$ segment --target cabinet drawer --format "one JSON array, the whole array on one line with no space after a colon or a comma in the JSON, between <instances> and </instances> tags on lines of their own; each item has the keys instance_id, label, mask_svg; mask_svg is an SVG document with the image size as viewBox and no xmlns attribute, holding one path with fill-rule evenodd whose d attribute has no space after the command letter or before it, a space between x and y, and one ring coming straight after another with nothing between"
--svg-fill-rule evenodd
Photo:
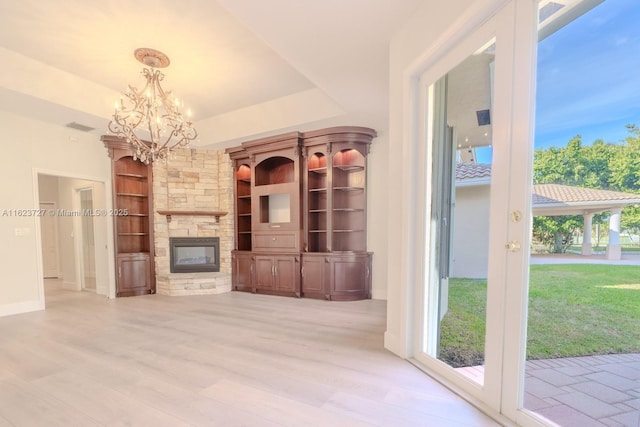
<instances>
[{"instance_id":1,"label":"cabinet drawer","mask_svg":"<svg viewBox=\"0 0 640 427\"><path fill-rule=\"evenodd\" d=\"M299 232L254 232L253 251L299 251Z\"/></svg>"}]
</instances>

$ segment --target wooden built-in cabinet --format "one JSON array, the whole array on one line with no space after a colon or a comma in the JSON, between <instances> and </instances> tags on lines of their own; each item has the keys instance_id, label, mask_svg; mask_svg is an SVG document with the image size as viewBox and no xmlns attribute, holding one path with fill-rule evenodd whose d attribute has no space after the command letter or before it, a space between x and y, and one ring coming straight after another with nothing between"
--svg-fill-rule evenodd
<instances>
[{"instance_id":1,"label":"wooden built-in cabinet","mask_svg":"<svg viewBox=\"0 0 640 427\"><path fill-rule=\"evenodd\" d=\"M253 291L253 252L234 250L232 253L232 285L233 289L241 291Z\"/></svg>"},{"instance_id":2,"label":"wooden built-in cabinet","mask_svg":"<svg viewBox=\"0 0 640 427\"><path fill-rule=\"evenodd\" d=\"M131 296L155 293L154 254L153 236L152 193L152 166L133 159L133 151L128 143L122 139L112 136L106 135L101 137L111 159L112 165L113 203L115 238L116 276L116 297Z\"/></svg>"},{"instance_id":3,"label":"wooden built-in cabinet","mask_svg":"<svg viewBox=\"0 0 640 427\"><path fill-rule=\"evenodd\" d=\"M283 254L277 255L255 255L254 260L255 269L254 288L260 291L269 291L273 293L295 294L296 296L300 296L300 275L299 256Z\"/></svg>"},{"instance_id":4,"label":"wooden built-in cabinet","mask_svg":"<svg viewBox=\"0 0 640 427\"><path fill-rule=\"evenodd\" d=\"M232 254L232 283L235 290L336 300L357 300L371 297L371 267L372 255L366 248L366 160L371 142L376 135L372 129L357 127L337 127L302 133L294 132L244 143L227 151L233 162L234 172L235 222L235 249Z\"/></svg>"}]
</instances>

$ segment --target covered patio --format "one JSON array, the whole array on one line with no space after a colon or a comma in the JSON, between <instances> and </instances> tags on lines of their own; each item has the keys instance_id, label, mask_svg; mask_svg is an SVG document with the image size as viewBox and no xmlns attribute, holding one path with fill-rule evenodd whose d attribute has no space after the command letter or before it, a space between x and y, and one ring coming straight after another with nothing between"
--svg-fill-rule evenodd
<instances>
[{"instance_id":1,"label":"covered patio","mask_svg":"<svg viewBox=\"0 0 640 427\"><path fill-rule=\"evenodd\" d=\"M620 242L621 220L622 210L628 206L640 204L640 195L636 194L554 184L539 184L533 186L532 207L533 216L583 215L583 232L584 237L581 251L582 255L593 255L592 236L592 224L594 213L609 212L609 239L606 250L606 260L620 260L622 255Z\"/></svg>"}]
</instances>

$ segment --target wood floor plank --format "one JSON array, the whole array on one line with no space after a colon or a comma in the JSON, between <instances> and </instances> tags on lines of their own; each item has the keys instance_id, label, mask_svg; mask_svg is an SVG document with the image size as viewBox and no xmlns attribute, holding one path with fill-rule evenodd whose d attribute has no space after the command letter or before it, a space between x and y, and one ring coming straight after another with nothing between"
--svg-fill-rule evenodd
<instances>
[{"instance_id":1,"label":"wood floor plank","mask_svg":"<svg viewBox=\"0 0 640 427\"><path fill-rule=\"evenodd\" d=\"M66 291L57 283L46 283L47 310L0 318L0 426L108 425L275 426L336 426L343 425L436 426L471 425L484 427L498 425L419 370L382 347L386 323L385 301L334 302L269 296L235 292L217 295L174 297L155 295L109 300L91 293Z\"/></svg>"},{"instance_id":2,"label":"wood floor plank","mask_svg":"<svg viewBox=\"0 0 640 427\"><path fill-rule=\"evenodd\" d=\"M1 416L0 417L0 427L14 427L14 424L10 423L7 419Z\"/></svg>"},{"instance_id":3,"label":"wood floor plank","mask_svg":"<svg viewBox=\"0 0 640 427\"><path fill-rule=\"evenodd\" d=\"M70 407L50 394L42 392L32 385L19 378L6 378L0 381L0 416L15 426L85 426L89 427L101 425L95 419Z\"/></svg>"},{"instance_id":4,"label":"wood floor plank","mask_svg":"<svg viewBox=\"0 0 640 427\"><path fill-rule=\"evenodd\" d=\"M371 400L340 392L324 405L324 408L348 416L357 418L364 422L372 423L378 426L386 426L390 427L403 426L463 427L473 427L496 426L499 425L482 414L472 415L452 415L447 409L446 405L442 405L442 409L438 413L430 414L408 406L402 406Z\"/></svg>"},{"instance_id":5,"label":"wood floor plank","mask_svg":"<svg viewBox=\"0 0 640 427\"><path fill-rule=\"evenodd\" d=\"M485 427L496 426L495 422L468 405L464 400L447 391L443 393L441 390L434 390L430 393L428 389L421 392L394 387L385 398L384 402L406 410L412 412L424 414L426 416L434 416L446 419L450 423L454 425L476 427Z\"/></svg>"},{"instance_id":6,"label":"wood floor plank","mask_svg":"<svg viewBox=\"0 0 640 427\"><path fill-rule=\"evenodd\" d=\"M166 425L186 427L190 425L161 410L147 405L140 400L93 381L88 377L82 376L73 372L64 371L60 373L39 379L33 382L41 391L47 392L78 412L86 414L102 425L135 425L143 420L147 425Z\"/></svg>"},{"instance_id":7,"label":"wood floor plank","mask_svg":"<svg viewBox=\"0 0 640 427\"><path fill-rule=\"evenodd\" d=\"M276 421L282 425L291 427L306 426L314 426L323 427L327 426L338 427L343 426L347 427L370 426L375 424L360 422L355 418L335 413L291 399L286 398L254 388L225 380L204 390L202 394L226 405L233 406L244 406L253 413L260 416L269 421ZM246 406L247 400L252 404Z\"/></svg>"}]
</instances>

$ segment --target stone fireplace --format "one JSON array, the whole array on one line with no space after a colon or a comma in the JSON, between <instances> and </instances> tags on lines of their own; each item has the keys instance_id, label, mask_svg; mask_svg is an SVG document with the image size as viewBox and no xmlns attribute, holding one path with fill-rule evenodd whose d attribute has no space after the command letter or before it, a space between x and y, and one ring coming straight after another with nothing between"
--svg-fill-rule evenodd
<instances>
[{"instance_id":1,"label":"stone fireplace","mask_svg":"<svg viewBox=\"0 0 640 427\"><path fill-rule=\"evenodd\" d=\"M231 291L231 251L233 247L233 208L232 165L227 155L222 151L217 151L190 149L180 149L166 165L161 162L154 164L153 174L154 188L154 227L156 282L157 293L170 296L214 294ZM218 240L218 271L189 271L182 270L171 272L171 240L184 241L179 239L214 239ZM186 254L186 258L199 258L206 257L207 252L199 249ZM185 262L202 262L195 259ZM167 215L165 211L170 211L173 215Z\"/></svg>"}]
</instances>

